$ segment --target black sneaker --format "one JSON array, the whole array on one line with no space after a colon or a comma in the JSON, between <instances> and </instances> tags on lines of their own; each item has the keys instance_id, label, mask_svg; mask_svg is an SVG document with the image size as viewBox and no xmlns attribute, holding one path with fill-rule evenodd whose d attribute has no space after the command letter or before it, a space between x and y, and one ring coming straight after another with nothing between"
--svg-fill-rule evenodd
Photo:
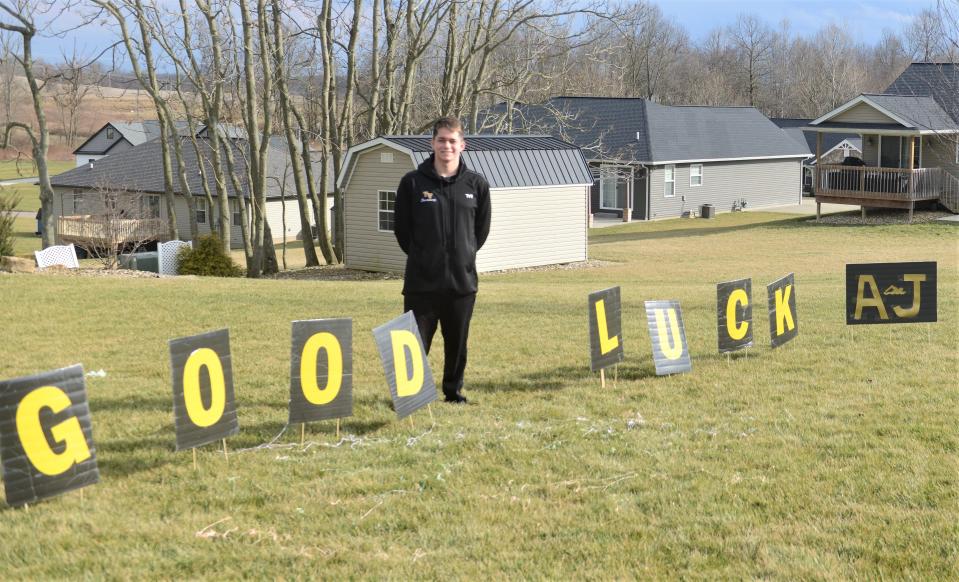
<instances>
[{"instance_id":1,"label":"black sneaker","mask_svg":"<svg viewBox=\"0 0 959 582\"><path fill-rule=\"evenodd\" d=\"M468 399L460 393L456 393L454 394L447 394L445 397L445 401L449 403L456 404L468 404Z\"/></svg>"}]
</instances>

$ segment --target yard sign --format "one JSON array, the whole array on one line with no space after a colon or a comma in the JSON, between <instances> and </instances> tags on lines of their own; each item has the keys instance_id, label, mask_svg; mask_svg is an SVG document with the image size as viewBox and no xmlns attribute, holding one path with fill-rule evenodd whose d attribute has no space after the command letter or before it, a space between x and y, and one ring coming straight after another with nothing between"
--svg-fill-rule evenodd
<instances>
[{"instance_id":1,"label":"yard sign","mask_svg":"<svg viewBox=\"0 0 959 582\"><path fill-rule=\"evenodd\" d=\"M720 353L726 353L740 350L753 345L751 290L751 279L746 279L725 282L717 284L717 318L718 348Z\"/></svg>"},{"instance_id":2,"label":"yard sign","mask_svg":"<svg viewBox=\"0 0 959 582\"><path fill-rule=\"evenodd\" d=\"M652 344L653 356L657 375L666 375L691 371L691 359L685 334L680 305L678 301L646 301L645 306L649 331Z\"/></svg>"},{"instance_id":3,"label":"yard sign","mask_svg":"<svg viewBox=\"0 0 959 582\"><path fill-rule=\"evenodd\" d=\"M7 505L20 506L97 483L99 476L82 365L75 366L0 382L0 446Z\"/></svg>"},{"instance_id":4,"label":"yard sign","mask_svg":"<svg viewBox=\"0 0 959 582\"><path fill-rule=\"evenodd\" d=\"M624 355L622 332L620 286L590 293L588 299L589 337L590 342L591 370L596 371L605 368L623 361Z\"/></svg>"},{"instance_id":5,"label":"yard sign","mask_svg":"<svg viewBox=\"0 0 959 582\"><path fill-rule=\"evenodd\" d=\"M774 348L786 343L798 335L798 316L796 306L796 298L794 274L791 273L767 286L769 321L771 345Z\"/></svg>"},{"instance_id":6,"label":"yard sign","mask_svg":"<svg viewBox=\"0 0 959 582\"><path fill-rule=\"evenodd\" d=\"M846 264L846 325L937 322L937 262L907 262L898 263Z\"/></svg>"},{"instance_id":7,"label":"yard sign","mask_svg":"<svg viewBox=\"0 0 959 582\"><path fill-rule=\"evenodd\" d=\"M374 329L373 334L377 345L395 409L398 418L402 419L428 404L437 398L436 389L424 346L412 312L412 310Z\"/></svg>"},{"instance_id":8,"label":"yard sign","mask_svg":"<svg viewBox=\"0 0 959 582\"><path fill-rule=\"evenodd\" d=\"M173 400L177 450L195 448L237 434L239 430L235 403L228 329L216 331L169 341L172 374Z\"/></svg>"},{"instance_id":9,"label":"yard sign","mask_svg":"<svg viewBox=\"0 0 959 582\"><path fill-rule=\"evenodd\" d=\"M289 423L300 423L341 418L351 416L353 403L352 392L352 318L294 321L292 325L292 345L290 379Z\"/></svg>"}]
</instances>

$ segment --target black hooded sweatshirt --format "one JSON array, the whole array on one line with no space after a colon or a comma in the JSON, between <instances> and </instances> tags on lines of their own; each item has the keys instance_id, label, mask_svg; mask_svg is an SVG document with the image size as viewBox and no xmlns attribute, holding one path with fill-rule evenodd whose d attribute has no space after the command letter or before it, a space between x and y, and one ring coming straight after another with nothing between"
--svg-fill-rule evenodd
<instances>
[{"instance_id":1,"label":"black hooded sweatshirt","mask_svg":"<svg viewBox=\"0 0 959 582\"><path fill-rule=\"evenodd\" d=\"M480 174L469 170L461 158L456 175L444 178L437 175L432 155L414 171L407 173L401 180L396 193L394 233L400 246L407 256L403 294L428 293L448 293L456 295L465 295L477 292L476 254L486 241L490 229L491 207L488 181Z\"/></svg>"}]
</instances>

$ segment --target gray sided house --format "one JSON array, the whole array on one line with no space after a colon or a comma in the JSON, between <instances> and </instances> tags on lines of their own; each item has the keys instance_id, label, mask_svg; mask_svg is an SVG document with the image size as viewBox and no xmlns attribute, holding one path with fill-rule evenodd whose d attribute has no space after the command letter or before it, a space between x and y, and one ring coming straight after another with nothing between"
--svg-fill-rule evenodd
<instances>
[{"instance_id":1,"label":"gray sided house","mask_svg":"<svg viewBox=\"0 0 959 582\"><path fill-rule=\"evenodd\" d=\"M127 197L139 199L137 217L158 223L156 240L166 240L169 216L164 198L164 186L160 140L157 138L67 171L51 178L54 194L54 212L57 223L57 238L59 242L81 242L85 232L91 232L91 224L102 219L104 192L124 193ZM199 158L189 136L180 135L189 185L181 184L174 159L175 212L179 235L182 240L190 240L190 225L186 193L192 194L200 235L209 234L218 217L218 200L211 160L212 152L208 141L202 133L197 136L200 152ZM285 140L272 138L270 142L266 213L274 241L301 239L303 234ZM245 151L246 144L240 139L222 140L221 147L232 147L242 193L235 192L231 180L227 179L227 189L231 212L231 248L242 248L243 242L240 224L240 202L250 206L249 188L246 180ZM210 207L204 193L200 167L201 158L206 171L208 187L214 199L214 207Z\"/></svg>"},{"instance_id":2,"label":"gray sided house","mask_svg":"<svg viewBox=\"0 0 959 582\"><path fill-rule=\"evenodd\" d=\"M503 104L484 114L484 124L490 126L498 118L513 130L524 127L558 136L583 148L594 177L590 208L591 214L601 213L642 220L669 218L699 213L703 205L710 204L718 211L795 204L801 200L801 165L809 152L753 107L668 106L636 98L557 97L541 105L516 105L509 112Z\"/></svg>"},{"instance_id":3,"label":"gray sided house","mask_svg":"<svg viewBox=\"0 0 959 582\"><path fill-rule=\"evenodd\" d=\"M137 122L110 121L97 131L74 151L75 159L77 168L92 161L96 161L108 155L123 152L160 136L159 123L156 119ZM185 130L189 125L184 121L177 121L174 126L180 131Z\"/></svg>"},{"instance_id":4,"label":"gray sided house","mask_svg":"<svg viewBox=\"0 0 959 582\"><path fill-rule=\"evenodd\" d=\"M821 159L825 150L823 145L830 135L853 133L862 137L862 164L855 166L830 164L824 159L816 165L815 189L817 202L858 205L863 208L876 207L910 209L910 214L917 204L940 204L953 212L959 212L959 65L952 63L912 63L882 94L861 94L811 122L807 129L817 135L816 151Z\"/></svg>"},{"instance_id":5,"label":"gray sided house","mask_svg":"<svg viewBox=\"0 0 959 582\"><path fill-rule=\"evenodd\" d=\"M492 215L490 236L476 258L478 272L581 261L587 258L588 200L592 179L582 153L578 147L548 136L503 136L468 136L462 158L468 167L484 175L490 184ZM351 268L373 271L403 272L407 257L398 246L393 233L393 207L396 189L402 177L431 155L430 136L385 136L350 148L338 180L344 198L345 264Z\"/></svg>"},{"instance_id":6,"label":"gray sided house","mask_svg":"<svg viewBox=\"0 0 959 582\"><path fill-rule=\"evenodd\" d=\"M808 157L803 162L803 193L812 195L813 173L816 163L817 134L807 129L813 119L791 118L771 118L770 120L779 127L808 151ZM849 133L832 133L823 135L821 159L821 163L828 164L840 164L848 158L862 158L862 139L860 135Z\"/></svg>"}]
</instances>

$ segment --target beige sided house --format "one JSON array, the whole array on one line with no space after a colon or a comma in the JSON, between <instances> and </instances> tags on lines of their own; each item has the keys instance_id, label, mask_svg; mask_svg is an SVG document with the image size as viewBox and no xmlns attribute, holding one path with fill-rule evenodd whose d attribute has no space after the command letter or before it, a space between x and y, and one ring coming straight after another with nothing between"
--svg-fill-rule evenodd
<instances>
[{"instance_id":1,"label":"beige sided house","mask_svg":"<svg viewBox=\"0 0 959 582\"><path fill-rule=\"evenodd\" d=\"M817 206L822 203L859 205L864 212L867 207L901 208L911 211L918 205L941 205L954 213L959 211L959 65L952 63L912 63L882 94L862 94L810 123L808 129L817 135L817 159L824 157L824 137L836 133L856 133L862 138L862 163L856 165L817 163L814 183Z\"/></svg>"},{"instance_id":2,"label":"beige sided house","mask_svg":"<svg viewBox=\"0 0 959 582\"><path fill-rule=\"evenodd\" d=\"M490 184L492 215L490 235L477 257L477 271L482 272L581 261L587 259L587 227L589 194L592 181L585 159L578 147L548 136L467 136L462 159L469 168L484 175ZM396 188L404 174L414 169L432 154L429 136L385 136L350 148L338 180L344 199L345 262L347 267L371 271L404 272L406 256L397 244L393 231L393 210Z\"/></svg>"},{"instance_id":3,"label":"beige sided house","mask_svg":"<svg viewBox=\"0 0 959 582\"><path fill-rule=\"evenodd\" d=\"M160 139L156 138L89 162L51 178L54 194L54 211L57 227L57 242L63 244L73 242L82 247L85 240L107 230L100 223L105 219L101 209L104 190L127 193L131 197L138 197L139 212L121 228L137 228L145 240L165 241L168 237L167 225L170 218L163 196L164 188ZM192 194L200 235L209 234L218 219L217 194L212 168L212 152L205 131L201 130L196 136L201 151L199 157L188 135L179 135L187 169L188 189L180 181L178 172L174 169L175 212L179 235L182 240L189 240L190 228L186 191ZM266 191L266 214L274 241L302 239L303 233L285 140L271 137ZM249 187L246 180L245 153L246 144L243 139L232 136L221 141L222 147L232 147L242 190L238 195L228 178L227 187L231 217L231 248L243 248L240 221L240 203L250 206ZM200 165L201 159L206 170L208 187L214 199L214 208L210 207L204 194ZM311 227L315 223L311 210L309 215Z\"/></svg>"}]
</instances>

